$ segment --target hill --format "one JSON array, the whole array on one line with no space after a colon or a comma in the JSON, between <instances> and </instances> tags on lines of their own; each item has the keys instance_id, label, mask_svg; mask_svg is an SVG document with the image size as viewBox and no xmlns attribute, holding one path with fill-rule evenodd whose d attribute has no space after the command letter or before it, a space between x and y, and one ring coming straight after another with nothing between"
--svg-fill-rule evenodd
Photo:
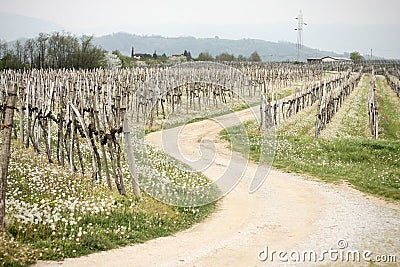
<instances>
[{"instance_id":1,"label":"hill","mask_svg":"<svg viewBox=\"0 0 400 267\"><path fill-rule=\"evenodd\" d=\"M264 61L292 61L297 59L297 53L296 44L287 42L272 42L254 39L243 39L237 40L223 39L218 37L210 38L180 37L142 36L126 33L115 33L95 38L94 43L109 51L118 50L123 54L130 55L132 46L134 47L135 53L154 53L155 50L159 55L164 53L168 55L177 54L181 54L185 50L190 51L192 56L196 57L201 52L207 52L214 56L224 52L230 53L236 56L241 55L248 56L256 50ZM347 55L341 55L333 52L323 51L304 46L302 60L304 60L308 57L331 56L349 56Z\"/></svg>"}]
</instances>

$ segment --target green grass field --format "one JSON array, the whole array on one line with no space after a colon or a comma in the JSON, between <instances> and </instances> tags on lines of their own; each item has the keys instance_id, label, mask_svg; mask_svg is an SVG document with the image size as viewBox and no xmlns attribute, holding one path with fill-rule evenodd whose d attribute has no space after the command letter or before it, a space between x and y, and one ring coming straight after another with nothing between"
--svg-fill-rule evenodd
<instances>
[{"instance_id":1,"label":"green grass field","mask_svg":"<svg viewBox=\"0 0 400 267\"><path fill-rule=\"evenodd\" d=\"M388 86L386 79L382 76L377 76L377 92L376 90L379 113L379 120L380 128L379 134L383 139L394 140L400 140L400 99L392 89Z\"/></svg>"}]
</instances>

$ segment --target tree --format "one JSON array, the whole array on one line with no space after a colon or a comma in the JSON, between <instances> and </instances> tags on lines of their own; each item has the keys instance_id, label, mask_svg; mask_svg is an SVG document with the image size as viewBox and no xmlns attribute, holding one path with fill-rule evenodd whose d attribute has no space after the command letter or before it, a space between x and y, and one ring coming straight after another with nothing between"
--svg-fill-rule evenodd
<instances>
[{"instance_id":1,"label":"tree","mask_svg":"<svg viewBox=\"0 0 400 267\"><path fill-rule=\"evenodd\" d=\"M38 62L37 67L40 68L44 68L45 66L45 58L46 54L47 46L48 35L43 33L39 33L39 37L36 40L37 45L38 49Z\"/></svg>"},{"instance_id":2,"label":"tree","mask_svg":"<svg viewBox=\"0 0 400 267\"><path fill-rule=\"evenodd\" d=\"M2 58L7 55L8 51L8 45L6 41L4 41L0 40L0 58Z\"/></svg>"},{"instance_id":3,"label":"tree","mask_svg":"<svg viewBox=\"0 0 400 267\"><path fill-rule=\"evenodd\" d=\"M20 69L22 66L21 62L16 55L12 53L9 53L3 57L0 61L0 65L2 69Z\"/></svg>"},{"instance_id":4,"label":"tree","mask_svg":"<svg viewBox=\"0 0 400 267\"><path fill-rule=\"evenodd\" d=\"M185 56L187 60L188 61L192 60L192 57L190 51L184 50L183 56Z\"/></svg>"},{"instance_id":5,"label":"tree","mask_svg":"<svg viewBox=\"0 0 400 267\"><path fill-rule=\"evenodd\" d=\"M223 53L222 53L216 56L216 58L217 61L236 61L236 59L234 55L233 54Z\"/></svg>"},{"instance_id":6,"label":"tree","mask_svg":"<svg viewBox=\"0 0 400 267\"><path fill-rule=\"evenodd\" d=\"M27 55L27 59L29 63L28 63L31 69L32 67L33 69L35 57L37 53L35 50L35 43L33 39L29 39L25 42L24 46L25 54Z\"/></svg>"},{"instance_id":7,"label":"tree","mask_svg":"<svg viewBox=\"0 0 400 267\"><path fill-rule=\"evenodd\" d=\"M355 52L350 53L350 59L356 62L359 62L364 60L364 57L362 56L361 55L358 51L353 51Z\"/></svg>"},{"instance_id":8,"label":"tree","mask_svg":"<svg viewBox=\"0 0 400 267\"><path fill-rule=\"evenodd\" d=\"M93 36L87 36L85 35L81 37L81 64L77 67L82 68L96 68L101 66L101 63L104 59L105 53L106 52L101 49L97 47L92 44ZM79 47L77 50L79 51Z\"/></svg>"},{"instance_id":9,"label":"tree","mask_svg":"<svg viewBox=\"0 0 400 267\"><path fill-rule=\"evenodd\" d=\"M164 53L158 58L160 62L165 63L167 62L168 58L166 54Z\"/></svg>"},{"instance_id":10,"label":"tree","mask_svg":"<svg viewBox=\"0 0 400 267\"><path fill-rule=\"evenodd\" d=\"M200 61L212 61L215 59L207 52L201 52L198 56L197 60Z\"/></svg>"},{"instance_id":11,"label":"tree","mask_svg":"<svg viewBox=\"0 0 400 267\"><path fill-rule=\"evenodd\" d=\"M18 60L18 61L22 63L23 61L23 47L20 41L18 40L17 40L14 45L15 49L15 55L17 56Z\"/></svg>"},{"instance_id":12,"label":"tree","mask_svg":"<svg viewBox=\"0 0 400 267\"><path fill-rule=\"evenodd\" d=\"M101 67L102 62L104 62L105 51L93 44L93 36L89 36L83 35L79 40L76 36L63 32L55 32L49 35L41 32L37 38L26 40L24 44L19 41L15 42L13 49L8 49L7 44L0 41L0 69L44 68L74 68L89 69Z\"/></svg>"},{"instance_id":13,"label":"tree","mask_svg":"<svg viewBox=\"0 0 400 267\"><path fill-rule=\"evenodd\" d=\"M257 52L256 51L252 53L249 58L249 61L256 62L260 62L262 61L261 58Z\"/></svg>"},{"instance_id":14,"label":"tree","mask_svg":"<svg viewBox=\"0 0 400 267\"><path fill-rule=\"evenodd\" d=\"M63 33L56 32L49 36L47 44L48 44L47 56L46 57L48 61L47 64L52 67L59 68L66 67L68 57L73 53L69 47L73 47L73 43L78 41L71 36Z\"/></svg>"},{"instance_id":15,"label":"tree","mask_svg":"<svg viewBox=\"0 0 400 267\"><path fill-rule=\"evenodd\" d=\"M243 61L247 61L247 58L245 56L241 55L240 54L237 58L237 60L243 62Z\"/></svg>"}]
</instances>

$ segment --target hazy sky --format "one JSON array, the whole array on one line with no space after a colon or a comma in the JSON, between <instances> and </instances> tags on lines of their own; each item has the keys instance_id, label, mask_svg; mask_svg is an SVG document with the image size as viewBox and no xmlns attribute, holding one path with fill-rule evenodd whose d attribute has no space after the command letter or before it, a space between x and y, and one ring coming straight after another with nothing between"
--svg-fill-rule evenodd
<instances>
[{"instance_id":1,"label":"hazy sky","mask_svg":"<svg viewBox=\"0 0 400 267\"><path fill-rule=\"evenodd\" d=\"M308 24L304 31L304 43L315 48L334 50L341 53L343 49L352 49L343 42L342 46L326 43L324 47L317 47L323 25L353 25L353 31L363 25L373 25L380 29L386 25L392 25L391 30L380 36L382 47L376 47L377 51L386 51L397 49L387 45L394 40L392 35L400 36L400 0L272 0L199 0L195 1L183 0L138 0L129 1L115 0L111 1L101 0L94 1L84 0L69 0L65 1L57 0L0 0L0 12L22 15L48 20L60 24L67 30L79 34L84 33L105 34L113 32L123 31L140 34L158 34L166 36L182 36L211 37L217 35L223 38L257 38L266 40L277 41L281 40L295 42L297 37L293 29L297 26L295 18L301 9ZM349 30L348 35L354 34Z\"/></svg>"},{"instance_id":2,"label":"hazy sky","mask_svg":"<svg viewBox=\"0 0 400 267\"><path fill-rule=\"evenodd\" d=\"M55 0L0 0L2 12L12 13L50 20L72 29L91 28L103 26L122 26L132 24L182 23L199 24L252 24L291 21L301 8L307 15L307 19L310 23L329 24L333 23L350 24L400 24L399 8L400 0L332 0L328 1L320 0L276 0L272 1L266 0L221 0L199 0L195 1L181 0L148 0L132 1L114 0L110 1L102 0L91 1L85 0L69 0L65 1Z\"/></svg>"}]
</instances>

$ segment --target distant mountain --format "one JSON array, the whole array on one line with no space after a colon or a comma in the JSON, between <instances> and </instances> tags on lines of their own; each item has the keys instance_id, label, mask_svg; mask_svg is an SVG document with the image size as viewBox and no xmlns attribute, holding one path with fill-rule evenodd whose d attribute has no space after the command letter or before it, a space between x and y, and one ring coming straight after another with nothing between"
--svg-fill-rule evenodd
<instances>
[{"instance_id":1,"label":"distant mountain","mask_svg":"<svg viewBox=\"0 0 400 267\"><path fill-rule=\"evenodd\" d=\"M35 37L42 32L46 33L63 30L62 26L52 22L30 17L23 16L12 14L0 13L0 25L2 25L0 28L0 39L8 41L15 40L21 38L26 38Z\"/></svg>"},{"instance_id":2,"label":"distant mountain","mask_svg":"<svg viewBox=\"0 0 400 267\"><path fill-rule=\"evenodd\" d=\"M123 54L130 55L133 46L135 53L148 53L152 54L156 51L158 55L165 54L169 55L176 54L182 54L185 50L190 51L193 57L197 57L200 52L207 52L214 56L224 52L236 55L243 55L247 57L256 50L264 61L293 61L297 59L297 53L296 44L285 42L272 42L254 39L242 39L238 40L222 39L217 37L213 38L177 37L147 36L142 36L125 33L116 33L95 38L94 43L109 51L118 50ZM340 57L349 56L326 51L304 47L301 60L305 60L309 57L334 56Z\"/></svg>"}]
</instances>

